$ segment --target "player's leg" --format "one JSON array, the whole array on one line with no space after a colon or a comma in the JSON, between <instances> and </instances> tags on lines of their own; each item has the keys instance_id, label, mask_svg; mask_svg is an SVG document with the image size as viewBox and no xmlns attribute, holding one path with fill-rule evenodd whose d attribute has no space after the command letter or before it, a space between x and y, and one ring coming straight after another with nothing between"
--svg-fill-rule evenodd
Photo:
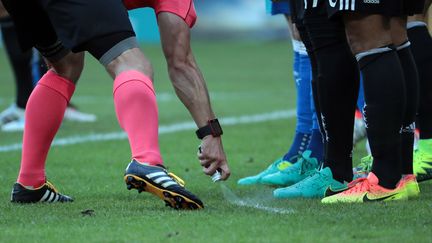
<instances>
[{"instance_id":1,"label":"player's leg","mask_svg":"<svg viewBox=\"0 0 432 243\"><path fill-rule=\"evenodd\" d=\"M365 98L366 105L364 110L369 142L374 160L372 171L366 179L360 179L354 182L349 189L341 193L323 199L323 203L344 202L358 202L408 199L407 181L402 180L401 155L401 139L400 132L404 119L406 104L405 80L399 57L393 44L390 18L384 16L392 11L391 7L396 5L378 6L373 7L382 7L382 9L371 9L371 5L357 4L352 5L349 11L342 13L351 47L356 57L363 75ZM396 9L396 13L400 13L400 9ZM361 13L352 12L355 10Z\"/></svg>"},{"instance_id":2,"label":"player's leg","mask_svg":"<svg viewBox=\"0 0 432 243\"><path fill-rule=\"evenodd\" d=\"M112 77L115 77L113 90L113 94L115 109L120 126L124 129L128 136L132 154L132 159L151 165L162 165L163 163L159 148L158 137L158 111L152 79L153 79L153 71L149 62L137 47L126 51L110 62L106 66ZM139 112L143 110L146 112Z\"/></svg>"},{"instance_id":3,"label":"player's leg","mask_svg":"<svg viewBox=\"0 0 432 243\"><path fill-rule=\"evenodd\" d=\"M3 39L14 74L16 86L16 102L6 110L0 114L0 124L3 124L2 131L12 132L15 131L22 131L24 128L24 112L27 101L35 85L42 75L47 72L47 68L40 54L35 51L31 50L23 52L19 46L15 25L4 8L2 4L0 4L0 22ZM68 120L87 122L95 121L96 117L92 114L88 114L78 111L76 107L69 103L65 113L65 119Z\"/></svg>"},{"instance_id":4,"label":"player's leg","mask_svg":"<svg viewBox=\"0 0 432 243\"><path fill-rule=\"evenodd\" d=\"M316 149L311 149L303 153L295 165L263 178L266 181L285 186L294 184L309 176L310 172L318 168L320 162L315 157L311 157L311 152ZM320 128L322 133L326 132L322 128L320 108L317 98L317 82L316 82L318 71L316 57L311 44L310 38L303 23L303 16L300 14L295 14L296 26L307 51L310 62L312 76L311 83L311 102L315 108L316 120ZM313 148L314 141L319 143L321 133L319 130L315 130L316 134L312 137L308 147ZM300 1L294 2L296 12L300 12L304 7ZM321 144L322 146L322 139Z\"/></svg>"},{"instance_id":5,"label":"player's leg","mask_svg":"<svg viewBox=\"0 0 432 243\"><path fill-rule=\"evenodd\" d=\"M367 123L368 136L373 157L375 162L372 170L380 179L380 185L390 189L395 187L401 176L401 162L400 155L397 151L401 151L400 134L399 134L405 109L405 103L404 76L398 56L395 50L389 47L393 43L391 34L390 19L380 15L373 15L365 16L357 14L350 14L344 17L346 25L347 31L353 51L356 55L364 78L365 99L366 103L365 112ZM390 72L385 72L382 70L393 70Z\"/></svg>"},{"instance_id":6,"label":"player's leg","mask_svg":"<svg viewBox=\"0 0 432 243\"><path fill-rule=\"evenodd\" d=\"M412 174L413 170L412 160L412 156L414 140L414 124L415 116L418 104L418 84L417 69L411 50L411 44L408 38L406 28L406 17L394 17L390 20L392 40L396 48L401 64L404 73L407 108L405 114L401 132L402 152L402 174ZM366 174L371 167L372 163L372 156L368 156L362 159L363 163L355 169L362 174ZM422 6L424 3L416 2L411 2L413 10L408 10L407 14L415 11L416 5Z\"/></svg>"},{"instance_id":7,"label":"player's leg","mask_svg":"<svg viewBox=\"0 0 432 243\"><path fill-rule=\"evenodd\" d=\"M292 162L296 161L298 149L302 142L302 137L309 139L309 134L300 134L296 133L294 137L294 141L288 150L283 156L278 158L272 162L269 166L262 171L257 174L239 179L238 182L239 185L265 184L272 185L272 182L265 182L262 180L265 176L273 174L278 172L292 165ZM296 32L291 29L292 25L291 16L290 17L291 7L288 2L278 2L266 1L267 12L271 14L271 15L284 14L286 19L288 23L288 26L292 40L293 48L293 75L296 85L297 96L297 100L301 99L300 98L298 85L300 62L300 55L297 50L299 42L294 40ZM297 119L296 130L297 131L299 126L304 128L299 122L300 119ZM299 109L297 109L297 117L299 117ZM296 145L296 139L298 143Z\"/></svg>"},{"instance_id":8,"label":"player's leg","mask_svg":"<svg viewBox=\"0 0 432 243\"><path fill-rule=\"evenodd\" d=\"M299 54L300 58L299 62L300 62L299 72L303 72L300 76L302 77L296 80L298 86L297 109L298 114L307 110L309 114L304 118L308 118L308 129L313 133L300 136L301 132L297 128L294 140L290 150L282 159L282 161L286 161L293 165L291 166L284 166L285 162L280 162L277 166L277 170L275 173L271 173L262 176L261 183L269 185L280 186L288 186L304 178L305 174L298 173L301 168L307 164L314 165L309 169L312 169L322 163L323 157L323 146L322 137L318 127L313 103L311 87L311 67L309 57L303 54ZM302 123L298 116L297 125ZM296 150L294 150L294 146L298 146ZM313 124L315 127L313 130Z\"/></svg>"},{"instance_id":9,"label":"player's leg","mask_svg":"<svg viewBox=\"0 0 432 243\"><path fill-rule=\"evenodd\" d=\"M33 88L31 70L28 68L30 65L32 55L32 51L30 50L23 52L20 48L17 41L16 31L12 20L8 17L1 20L1 28L4 46L5 46L9 61L12 67L13 73L15 77L16 91L16 106L22 109L25 109L28 98Z\"/></svg>"},{"instance_id":10,"label":"player's leg","mask_svg":"<svg viewBox=\"0 0 432 243\"><path fill-rule=\"evenodd\" d=\"M309 60L303 43L299 40L292 39L294 54L293 67L294 79L296 87L297 98L296 102L297 116L295 134L290 147L281 160L289 162L292 164L296 162L298 157L306 150L310 140L312 124L312 112L310 102L310 79L311 74Z\"/></svg>"},{"instance_id":11,"label":"player's leg","mask_svg":"<svg viewBox=\"0 0 432 243\"><path fill-rule=\"evenodd\" d=\"M316 117L313 105L313 99L311 99L311 67L309 58L305 47L303 43L300 39L296 39L295 33L292 38L294 53L294 78L296 86L297 96L297 119L296 130L293 141L290 148L286 154L281 158L272 163L266 170L255 176L245 178L238 181L241 184L254 180L260 183L271 185L284 186L289 179L285 178L285 173L281 172L299 161L306 159L314 160L317 163L322 160L322 140L318 128L315 129L316 134L312 138L312 131L313 121ZM293 27L293 32L297 32L297 28L292 25L289 20L289 24Z\"/></svg>"},{"instance_id":12,"label":"player's leg","mask_svg":"<svg viewBox=\"0 0 432 243\"><path fill-rule=\"evenodd\" d=\"M145 191L152 193L165 201L167 206L182 209L195 209L203 207L203 203L194 195L185 189L183 181L173 174L168 172L163 166L163 161L160 152L158 138L158 113L156 99L152 81L153 71L149 62L137 46L136 37L132 36L122 40L108 37L91 40L85 48L103 64L114 79L113 95L116 114L120 125L127 133L132 154L132 161L127 166L124 178L128 189L136 189L140 192ZM119 42L107 50L101 49L101 43L111 43ZM101 57L98 53L103 53Z\"/></svg>"},{"instance_id":13,"label":"player's leg","mask_svg":"<svg viewBox=\"0 0 432 243\"><path fill-rule=\"evenodd\" d=\"M99 18L95 20L94 15L102 1L93 1L84 7L79 4L80 0L44 5L45 9L50 15L51 19L56 20L54 26L59 35L66 40L74 52L87 51L103 65L114 80L113 94L115 108L120 125L128 135L133 159L153 165L162 164L162 160L159 149L158 140L158 121L156 101L152 82L153 72L150 63L139 48L131 25L127 17L127 11L121 3L113 0L105 1L106 8L98 14ZM101 21L107 23L102 26L88 25L88 22L96 22ZM71 41L68 37L70 32L77 32L77 37ZM60 9L69 9L67 16L57 11ZM62 21L67 17L70 21Z\"/></svg>"},{"instance_id":14,"label":"player's leg","mask_svg":"<svg viewBox=\"0 0 432 243\"><path fill-rule=\"evenodd\" d=\"M61 123L67 105L75 89L75 83L79 78L83 65L83 54L71 54L59 41L48 17L37 2L27 3L26 8L22 8L23 2L3 0L16 26L21 46L25 49L35 45L39 50L51 63L53 68L45 75L41 79L29 98L25 115L26 122L23 138L23 145L20 172L12 194L12 202L57 202L72 201L69 197L59 194L53 186L46 181L45 168L46 158L52 141Z\"/></svg>"},{"instance_id":15,"label":"player's leg","mask_svg":"<svg viewBox=\"0 0 432 243\"><path fill-rule=\"evenodd\" d=\"M419 75L420 96L419 103L419 107L416 124L420 131L420 139L418 142L417 148L414 154L414 173L416 174L418 181L424 181L432 178L432 106L429 104L432 104L432 50L432 39L427 27L427 11L432 2L427 0L424 13L409 17L408 24L408 36L411 43L411 47L418 71Z\"/></svg>"},{"instance_id":16,"label":"player's leg","mask_svg":"<svg viewBox=\"0 0 432 243\"><path fill-rule=\"evenodd\" d=\"M310 141L307 150L312 151L311 156L317 159L321 164L324 159L325 146L322 134L325 133L322 124L321 115L321 111L318 98L318 87L317 83L318 77L318 65L317 58L315 53L311 42L310 37L302 20L297 22L297 27L308 54L311 73L311 87L309 97L311 106L312 114L312 132Z\"/></svg>"},{"instance_id":17,"label":"player's leg","mask_svg":"<svg viewBox=\"0 0 432 243\"><path fill-rule=\"evenodd\" d=\"M0 125L3 131L3 125L15 121L24 120L24 111L29 97L33 88L31 69L28 68L30 65L32 55L32 51L30 50L23 52L18 45L16 29L11 19L1 3L0 4L0 22L3 41L8 57L8 59L12 67L14 77L16 86L16 98L15 102L0 114Z\"/></svg>"},{"instance_id":18,"label":"player's leg","mask_svg":"<svg viewBox=\"0 0 432 243\"><path fill-rule=\"evenodd\" d=\"M352 177L351 168L352 160L351 156L352 150L352 131L354 123L354 113L357 99L359 78L357 66L354 58L351 53L345 37L344 27L340 22L327 20L325 15L312 15L305 17L305 22L312 44L317 61L318 66L317 89L317 97L320 108L323 127L325 134L326 152L324 162L324 167L330 167L333 173L335 179L341 182L346 181L350 181Z\"/></svg>"},{"instance_id":19,"label":"player's leg","mask_svg":"<svg viewBox=\"0 0 432 243\"><path fill-rule=\"evenodd\" d=\"M318 3L319 8L313 8L312 1L306 10L304 22L311 44L312 59L316 62L314 98L316 98L315 102L320 109L322 128L325 139L325 147L326 151L324 161L323 169L316 172L316 168L302 169L299 173L311 172L304 179L289 187L280 189L274 191L274 196L280 198L307 197L323 197L327 188L330 187L334 190L345 188L345 181L351 181L352 177L351 161L352 139L354 112L358 89L358 72L356 68L356 64L347 44L343 27L340 23L328 21L325 11L325 0Z\"/></svg>"},{"instance_id":20,"label":"player's leg","mask_svg":"<svg viewBox=\"0 0 432 243\"><path fill-rule=\"evenodd\" d=\"M428 0L425 5L425 8L422 14L415 15L408 18L408 36L411 43L411 47L417 67L419 75L420 97L416 124L420 131L420 137L414 155L414 172L417 176L417 180L422 181L427 180L432 178L432 106L430 105L432 102L432 96L430 90L432 90L432 82L430 81L432 78L432 39L427 27L427 14L432 1Z\"/></svg>"},{"instance_id":21,"label":"player's leg","mask_svg":"<svg viewBox=\"0 0 432 243\"><path fill-rule=\"evenodd\" d=\"M32 186L36 188L46 181L45 172L45 165L46 157L52 141L61 123L68 103L73 94L75 87L75 83L81 71L83 62L83 53L79 54L69 54L61 60L57 61L52 61L52 69L43 76L38 83L28 101L25 118L26 121L23 138L22 164L18 181L24 185Z\"/></svg>"},{"instance_id":22,"label":"player's leg","mask_svg":"<svg viewBox=\"0 0 432 243\"><path fill-rule=\"evenodd\" d=\"M288 24L292 40L292 44L294 53L293 67L293 71L297 94L297 117L296 130L293 141L289 149L285 155L275 161L263 171L256 175L240 179L238 183L244 185L260 183L271 185L284 185L283 175L280 171L285 170L300 159L310 143L313 114L310 103L311 101L310 95L311 91L311 74L310 61L305 47L301 40L299 33L293 22L291 14L294 14L293 7L287 2L268 2L271 6L271 15L284 14ZM317 154L311 155L311 152L306 152L311 156L319 156L320 152L318 146Z\"/></svg>"},{"instance_id":23,"label":"player's leg","mask_svg":"<svg viewBox=\"0 0 432 243\"><path fill-rule=\"evenodd\" d=\"M113 95L116 114L120 125L127 133L132 154L132 160L127 166L124 177L128 189L136 188L139 192L147 191L165 201L169 206L181 209L192 209L203 208L203 204L200 199L185 189L183 181L173 174L164 169L159 147L158 136L158 113L156 99L152 81L153 71L150 63L139 48L131 25L127 17L127 12L122 3L115 0L99 0L90 2L83 0L76 0L71 2L59 2L53 5L46 6L51 18L61 20L65 17L63 13L54 11L56 9L68 9L68 17L71 21L56 22L56 29L61 33L73 31L79 31L82 42L73 42L72 51L87 51L95 57L103 65L114 80ZM104 25L88 25L88 21L102 21ZM80 1L86 1L85 9L81 7ZM104 11L99 10L101 5L105 6ZM97 14L98 18L94 18Z\"/></svg>"},{"instance_id":24,"label":"player's leg","mask_svg":"<svg viewBox=\"0 0 432 243\"><path fill-rule=\"evenodd\" d=\"M312 119L312 129L311 136L307 150L312 151L311 156L311 157L316 158L321 164L324 160L324 147L322 134L319 127L318 113L316 111L315 104L313 98L313 92L311 88L310 93L310 99L311 109L313 114Z\"/></svg>"},{"instance_id":25,"label":"player's leg","mask_svg":"<svg viewBox=\"0 0 432 243\"><path fill-rule=\"evenodd\" d=\"M298 67L294 71L294 76L296 84L297 94L297 121L295 137L289 150L284 156L284 160L294 163L297 161L297 157L307 150L310 149L309 146L311 139L313 124L314 112L312 104L314 102L311 98L311 71L310 60L307 54L306 48L301 40L293 40L293 42L297 42L297 50L295 50L295 57L294 61L298 63ZM317 158L317 160L322 160L318 149L314 150L311 150L311 156Z\"/></svg>"},{"instance_id":26,"label":"player's leg","mask_svg":"<svg viewBox=\"0 0 432 243\"><path fill-rule=\"evenodd\" d=\"M311 88L310 86L311 74L309 58L305 47L301 40L298 30L293 22L292 15L294 11L291 10L292 6L287 2L271 2L271 15L284 14L287 21L291 37L294 54L293 67L294 80L296 85L297 98L296 102L297 106L297 118L295 134L290 147L286 154L281 159L290 163L295 163L300 155L306 150L310 140L312 124L312 117L313 115L310 103L311 101L309 96Z\"/></svg>"},{"instance_id":27,"label":"player's leg","mask_svg":"<svg viewBox=\"0 0 432 243\"><path fill-rule=\"evenodd\" d=\"M308 146L308 149L301 154L294 165L286 168L275 173L267 175L262 178L262 182L266 184L285 186L294 184L302 180L309 175L309 172L314 171L322 161L323 144L321 134L317 126L318 121L317 117L322 117L313 115L312 118L315 119L315 128ZM316 76L315 54L311 52L312 49L310 45L309 36L305 34L305 30L301 20L297 19L296 26L297 26L302 40L310 58L309 62L306 66L308 70L309 76L308 80L312 79L311 86L314 86L316 92L316 84L313 80ZM310 88L307 98L312 103L314 103L312 92ZM319 107L319 103L311 106L311 110L314 110L315 106ZM313 74L313 78L311 77L311 73ZM316 114L318 111L314 111Z\"/></svg>"},{"instance_id":28,"label":"player's leg","mask_svg":"<svg viewBox=\"0 0 432 243\"><path fill-rule=\"evenodd\" d=\"M311 88L309 92L310 106L310 108L312 112L312 123L311 136L307 150L312 151L311 156L311 157L316 158L321 164L324 160L324 147L322 134L319 127L319 123L318 114L319 114L316 109L314 100L313 95L312 84L313 80L312 75L311 61L309 58L309 62L308 64L310 69L311 79Z\"/></svg>"},{"instance_id":29,"label":"player's leg","mask_svg":"<svg viewBox=\"0 0 432 243\"><path fill-rule=\"evenodd\" d=\"M405 83L404 82L405 89L406 105L405 114L404 114L401 132L401 154L402 164L401 171L403 175L413 174L413 154L414 142L415 122L418 105L418 74L417 69L411 50L411 44L408 40L406 28L407 24L407 18L406 17L395 17L390 19L391 30L393 43L396 47L397 52L404 75Z\"/></svg>"},{"instance_id":30,"label":"player's leg","mask_svg":"<svg viewBox=\"0 0 432 243\"><path fill-rule=\"evenodd\" d=\"M94 122L98 119L97 118L95 114L87 113L83 111L80 110L76 105L71 102L69 102L68 106L65 112L64 120L72 121L77 122ZM48 71L48 68L42 57L39 52L35 51L33 51L33 55L31 67L32 71L33 79L33 83L37 85L37 82L41 77L43 75ZM16 127L20 126L19 125L18 123Z\"/></svg>"},{"instance_id":31,"label":"player's leg","mask_svg":"<svg viewBox=\"0 0 432 243\"><path fill-rule=\"evenodd\" d=\"M310 107L312 114L312 125L311 136L309 144L307 150L312 151L311 156L317 159L321 164L324 159L324 146L322 134L325 132L322 126L322 118L317 95L318 95L317 85L318 73L318 65L312 44L308 33L304 24L304 16L301 14L296 14L297 17L296 22L296 27L299 33L300 38L304 44L308 57L307 63L308 69L310 76L310 92L309 90ZM304 8L298 1L294 4L297 6L298 5ZM303 10L297 9L298 12Z\"/></svg>"}]
</instances>

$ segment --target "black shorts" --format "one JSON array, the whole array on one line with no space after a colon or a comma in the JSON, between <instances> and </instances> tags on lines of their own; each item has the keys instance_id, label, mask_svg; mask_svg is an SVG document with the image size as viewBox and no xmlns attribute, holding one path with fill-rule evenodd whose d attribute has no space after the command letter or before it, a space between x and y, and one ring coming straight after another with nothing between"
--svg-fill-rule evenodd
<instances>
[{"instance_id":1,"label":"black shorts","mask_svg":"<svg viewBox=\"0 0 432 243\"><path fill-rule=\"evenodd\" d=\"M304 17L303 22L310 40L313 51L332 45L337 44L341 42L346 42L346 38L345 27L341 19L329 19L328 17L326 0L320 0L316 1L312 0L307 0L307 5L305 6Z\"/></svg>"},{"instance_id":2,"label":"black shorts","mask_svg":"<svg viewBox=\"0 0 432 243\"><path fill-rule=\"evenodd\" d=\"M308 21L314 20L315 19L320 21L328 16L327 11L327 4L326 4L328 0L306 0L305 4L304 5L304 19L308 19Z\"/></svg>"},{"instance_id":3,"label":"black shorts","mask_svg":"<svg viewBox=\"0 0 432 243\"><path fill-rule=\"evenodd\" d=\"M304 0L290 0L291 14L292 19L293 23L300 24L302 24L304 13L305 8L304 4Z\"/></svg>"},{"instance_id":4,"label":"black shorts","mask_svg":"<svg viewBox=\"0 0 432 243\"><path fill-rule=\"evenodd\" d=\"M425 12L424 11L426 7L426 0L405 0L404 10L405 11L404 14L407 15L421 14Z\"/></svg>"},{"instance_id":5,"label":"black shorts","mask_svg":"<svg viewBox=\"0 0 432 243\"><path fill-rule=\"evenodd\" d=\"M327 0L329 18L332 17L343 12L352 12L366 14L378 14L390 17L403 16L418 14L422 13L425 5L425 0Z\"/></svg>"},{"instance_id":6,"label":"black shorts","mask_svg":"<svg viewBox=\"0 0 432 243\"><path fill-rule=\"evenodd\" d=\"M99 39L104 36L109 36L113 34L129 32L133 37L134 33L129 20L127 11L120 0L67 0L62 1L44 0L2 0L6 9L8 10L15 24L20 44L24 51L34 46L39 47L49 47L60 40L65 47L75 52L86 51L86 43L94 39Z\"/></svg>"}]
</instances>

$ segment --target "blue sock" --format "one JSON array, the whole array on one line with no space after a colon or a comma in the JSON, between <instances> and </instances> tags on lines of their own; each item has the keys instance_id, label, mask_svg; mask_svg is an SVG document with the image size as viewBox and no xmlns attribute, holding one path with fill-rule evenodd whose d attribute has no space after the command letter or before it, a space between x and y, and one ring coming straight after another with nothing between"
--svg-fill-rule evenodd
<instances>
[{"instance_id":1,"label":"blue sock","mask_svg":"<svg viewBox=\"0 0 432 243\"><path fill-rule=\"evenodd\" d=\"M37 86L36 85L43 74L41 74L40 70L41 62L40 57L38 52L34 50L33 49L33 54L31 62L32 73L33 79L33 86Z\"/></svg>"},{"instance_id":2,"label":"blue sock","mask_svg":"<svg viewBox=\"0 0 432 243\"><path fill-rule=\"evenodd\" d=\"M317 158L317 160L321 163L323 162L324 158L324 147L322 135L320 131L319 123L318 122L316 110L314 105L313 98L312 89L310 92L311 105L311 109L313 113L313 114L312 135L307 150L312 150L311 157Z\"/></svg>"},{"instance_id":3,"label":"blue sock","mask_svg":"<svg viewBox=\"0 0 432 243\"><path fill-rule=\"evenodd\" d=\"M311 156L312 157L317 158L317 159L320 163L323 162L324 156L324 150L323 141L321 133L318 128L312 130L312 134L310 140L309 145L307 148L307 149L312 151Z\"/></svg>"},{"instance_id":4,"label":"blue sock","mask_svg":"<svg viewBox=\"0 0 432 243\"><path fill-rule=\"evenodd\" d=\"M311 101L310 97L311 89L311 69L309 57L306 55L296 53L294 60L294 70L294 74L297 92L297 120L296 131L302 133L306 134L310 134L312 129L313 121L313 112L311 108Z\"/></svg>"},{"instance_id":5,"label":"blue sock","mask_svg":"<svg viewBox=\"0 0 432 243\"><path fill-rule=\"evenodd\" d=\"M310 97L311 85L311 70L309 56L301 54L297 52L294 52L294 75L297 93L297 118L296 133L294 139L288 152L283 156L284 160L294 162L296 162L292 160L305 151L309 143L313 121L312 120L313 113L311 109L311 101Z\"/></svg>"},{"instance_id":6,"label":"blue sock","mask_svg":"<svg viewBox=\"0 0 432 243\"><path fill-rule=\"evenodd\" d=\"M296 132L293 143L292 144L289 151L283 156L283 160L288 161L295 163L296 161L297 156L304 152L307 149L311 136L310 134L300 133L302 132Z\"/></svg>"},{"instance_id":7,"label":"blue sock","mask_svg":"<svg viewBox=\"0 0 432 243\"><path fill-rule=\"evenodd\" d=\"M360 77L360 81L359 92L357 103L357 108L363 113L364 104L365 104L364 96L363 83L363 79L364 78Z\"/></svg>"}]
</instances>

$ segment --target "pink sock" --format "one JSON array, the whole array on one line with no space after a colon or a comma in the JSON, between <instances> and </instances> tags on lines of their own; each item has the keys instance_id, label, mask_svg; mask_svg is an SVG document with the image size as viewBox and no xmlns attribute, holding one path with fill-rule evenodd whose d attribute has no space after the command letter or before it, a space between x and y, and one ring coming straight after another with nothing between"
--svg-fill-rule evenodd
<instances>
[{"instance_id":1,"label":"pink sock","mask_svg":"<svg viewBox=\"0 0 432 243\"><path fill-rule=\"evenodd\" d=\"M27 103L25 114L25 126L23 138L23 144L21 166L18 178L18 182L25 186L29 186L38 187L44 184L46 180L45 173L45 165L46 159L51 143L61 124L65 110L70 99L74 92L75 86L72 82L58 75L52 71L48 71L40 80L38 84L33 91Z\"/></svg>"},{"instance_id":2,"label":"pink sock","mask_svg":"<svg viewBox=\"0 0 432 243\"><path fill-rule=\"evenodd\" d=\"M151 165L162 164L163 162L160 153L158 141L158 113L156 99L152 81L147 76L137 71L131 70L123 72L117 76L114 82L113 92L115 109L120 126L124 129L128 136L132 154L132 158L137 160L143 163L147 163Z\"/></svg>"}]
</instances>

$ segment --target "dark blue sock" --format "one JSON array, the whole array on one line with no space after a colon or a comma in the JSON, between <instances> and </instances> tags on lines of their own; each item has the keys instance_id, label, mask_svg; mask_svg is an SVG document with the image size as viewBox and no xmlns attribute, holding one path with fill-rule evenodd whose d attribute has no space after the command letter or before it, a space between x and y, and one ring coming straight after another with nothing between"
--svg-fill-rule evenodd
<instances>
[{"instance_id":1,"label":"dark blue sock","mask_svg":"<svg viewBox=\"0 0 432 243\"><path fill-rule=\"evenodd\" d=\"M307 148L311 137L311 134L302 133L297 131L292 144L289 151L285 154L283 158L285 161L289 161L294 163L297 161L292 159L295 158L300 154L304 152Z\"/></svg>"},{"instance_id":2,"label":"dark blue sock","mask_svg":"<svg viewBox=\"0 0 432 243\"><path fill-rule=\"evenodd\" d=\"M319 130L320 129L313 129L309 144L309 145L307 148L307 150L311 150L312 152L310 157L311 157L318 158L316 159L320 162L323 162L324 156L323 158L324 148L323 141L321 133Z\"/></svg>"},{"instance_id":3,"label":"dark blue sock","mask_svg":"<svg viewBox=\"0 0 432 243\"><path fill-rule=\"evenodd\" d=\"M311 109L311 101L310 97L311 87L311 69L309 57L307 55L301 54L298 52L294 52L294 77L296 86L297 96L297 118L296 133L294 139L288 152L283 156L284 160L292 162L296 162L297 161L292 159L297 157L297 156L305 151L309 143L311 130L313 122L312 119L313 113Z\"/></svg>"},{"instance_id":4,"label":"dark blue sock","mask_svg":"<svg viewBox=\"0 0 432 243\"><path fill-rule=\"evenodd\" d=\"M324 159L324 147L322 135L320 131L320 128L315 106L313 99L313 94L311 89L310 95L311 103L311 109L313 113L313 121L311 137L307 150L308 150L312 151L311 156L312 157L317 158L318 162L322 163Z\"/></svg>"},{"instance_id":5,"label":"dark blue sock","mask_svg":"<svg viewBox=\"0 0 432 243\"><path fill-rule=\"evenodd\" d=\"M311 100L310 96L311 90L311 68L309 56L305 55L296 53L294 60L294 76L296 85L297 97L297 120L296 131L305 134L310 134L312 129L313 121L313 112L311 108Z\"/></svg>"},{"instance_id":6,"label":"dark blue sock","mask_svg":"<svg viewBox=\"0 0 432 243\"><path fill-rule=\"evenodd\" d=\"M361 78L360 76L360 80L359 93L357 103L357 107L363 114L364 103L365 105L364 97L363 80L362 76Z\"/></svg>"}]
</instances>

